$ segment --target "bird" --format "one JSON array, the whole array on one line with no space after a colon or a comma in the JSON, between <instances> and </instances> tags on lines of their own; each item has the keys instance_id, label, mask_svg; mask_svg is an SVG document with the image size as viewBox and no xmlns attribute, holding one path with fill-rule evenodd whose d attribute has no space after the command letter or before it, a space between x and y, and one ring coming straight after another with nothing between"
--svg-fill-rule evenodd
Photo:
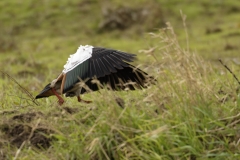
<instances>
[{"instance_id":1,"label":"bird","mask_svg":"<svg viewBox=\"0 0 240 160\"><path fill-rule=\"evenodd\" d=\"M118 50L101 47L96 47L89 45L80 45L76 52L70 55L66 63L63 68L62 72L56 78L46 85L43 89L34 99L44 98L55 95L58 99L58 104L61 105L64 103L63 94L66 97L77 97L78 102L90 103L93 101L87 101L80 98L80 95L94 91L97 91L105 87L110 90L116 91L125 90L132 90L145 88L149 86L155 79L151 76L137 67L130 64L132 62L136 59L136 54L129 53Z\"/></svg>"}]
</instances>

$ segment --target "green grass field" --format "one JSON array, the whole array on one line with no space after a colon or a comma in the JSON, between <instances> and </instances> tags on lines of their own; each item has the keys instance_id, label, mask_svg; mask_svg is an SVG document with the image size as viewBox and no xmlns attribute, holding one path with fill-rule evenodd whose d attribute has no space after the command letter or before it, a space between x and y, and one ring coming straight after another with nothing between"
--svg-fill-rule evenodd
<instances>
[{"instance_id":1,"label":"green grass field","mask_svg":"<svg viewBox=\"0 0 240 160\"><path fill-rule=\"evenodd\" d=\"M177 159L200 160L211 159L224 160L240 159L240 102L239 83L233 76L218 60L220 59L228 66L235 76L240 78L240 1L212 1L204 0L196 2L189 1L137 0L128 3L118 0L109 1L83 0L34 1L2 0L0 4L0 107L0 159L41 160L49 159L54 160L124 160L158 160ZM58 76L69 55L75 53L79 45L86 44L121 50L137 54L138 60L133 63L157 79L157 83L146 89L131 91L116 92L103 89L97 92L82 95L82 99L94 101L89 104L79 103L76 98L64 98L66 102L62 106L58 105L56 96L34 101L31 96L35 97L45 85ZM120 18L125 12L128 18L116 25L108 25L109 20L116 14Z\"/></svg>"}]
</instances>

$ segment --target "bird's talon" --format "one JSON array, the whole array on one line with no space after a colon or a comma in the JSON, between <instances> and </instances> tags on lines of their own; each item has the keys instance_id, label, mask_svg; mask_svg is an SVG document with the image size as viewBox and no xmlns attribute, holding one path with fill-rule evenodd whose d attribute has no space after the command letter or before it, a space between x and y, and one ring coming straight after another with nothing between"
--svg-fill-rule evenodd
<instances>
[{"instance_id":1,"label":"bird's talon","mask_svg":"<svg viewBox=\"0 0 240 160\"><path fill-rule=\"evenodd\" d=\"M80 96L77 97L78 101L78 102L91 103L93 102L91 101L87 101L80 98Z\"/></svg>"},{"instance_id":2,"label":"bird's talon","mask_svg":"<svg viewBox=\"0 0 240 160\"><path fill-rule=\"evenodd\" d=\"M83 102L88 104L91 103L92 103L92 101L88 101L82 100Z\"/></svg>"},{"instance_id":3,"label":"bird's talon","mask_svg":"<svg viewBox=\"0 0 240 160\"><path fill-rule=\"evenodd\" d=\"M65 102L63 100L59 100L58 103L60 105L61 105Z\"/></svg>"}]
</instances>

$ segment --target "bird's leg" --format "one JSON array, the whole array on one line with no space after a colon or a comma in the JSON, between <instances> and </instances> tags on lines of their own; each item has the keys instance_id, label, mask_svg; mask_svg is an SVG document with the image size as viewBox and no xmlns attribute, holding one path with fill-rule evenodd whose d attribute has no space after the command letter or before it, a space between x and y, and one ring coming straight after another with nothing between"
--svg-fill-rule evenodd
<instances>
[{"instance_id":1,"label":"bird's leg","mask_svg":"<svg viewBox=\"0 0 240 160\"><path fill-rule=\"evenodd\" d=\"M80 98L80 96L77 96L78 102L91 103L93 102L91 101L87 101Z\"/></svg>"},{"instance_id":2,"label":"bird's leg","mask_svg":"<svg viewBox=\"0 0 240 160\"><path fill-rule=\"evenodd\" d=\"M54 88L51 89L55 96L56 95L57 96L59 105L62 105L64 102L63 98L58 94Z\"/></svg>"}]
</instances>

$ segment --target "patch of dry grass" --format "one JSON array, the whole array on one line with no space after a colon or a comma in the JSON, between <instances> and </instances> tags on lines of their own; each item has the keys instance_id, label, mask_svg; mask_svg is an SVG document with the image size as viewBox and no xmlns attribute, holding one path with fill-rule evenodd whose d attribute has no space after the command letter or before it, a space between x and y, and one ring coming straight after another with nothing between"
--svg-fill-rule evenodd
<instances>
[{"instance_id":1,"label":"patch of dry grass","mask_svg":"<svg viewBox=\"0 0 240 160\"><path fill-rule=\"evenodd\" d=\"M67 99L65 106L59 108L55 98L44 99L40 101L41 105L34 109L33 104L27 105L22 105L20 110L15 107L16 113L3 111L1 124L2 138L7 136L6 133L17 137L11 137L10 145L16 147L15 140L25 136L26 140L22 139L18 145L19 149L15 150L10 147L12 151L6 154L6 146L3 151L5 157L11 156L21 158L39 157L39 159L70 159L185 159L208 158L233 158L238 157L239 151L239 136L238 132L239 120L238 110L239 102L238 93L229 92L233 86L234 81L228 84L223 86L222 80L229 77L217 74L210 64L186 48L179 45L176 35L169 22L167 28L159 30L159 32L150 34L156 43L154 47L148 50L141 50L147 55L154 57L155 61L145 69L157 78L157 83L151 86L147 89L128 92L118 92L108 91L104 89L97 93L91 93L86 96L93 99L94 103L89 105L80 104L71 99ZM123 102L125 107L119 107L116 101L119 97ZM11 105L15 97L8 97L5 103ZM41 144L49 144L44 150L35 148L34 145L41 147ZM40 135L38 134L47 136L39 142L36 136ZM16 123L18 120L24 121L23 125ZM5 91L8 95L10 90L6 88ZM37 114L37 110L41 110L41 114ZM229 97L222 101L223 96ZM8 144L6 143L1 141L2 145ZM31 112L26 110L31 108ZM14 133L19 131L19 135Z\"/></svg>"},{"instance_id":2,"label":"patch of dry grass","mask_svg":"<svg viewBox=\"0 0 240 160\"><path fill-rule=\"evenodd\" d=\"M188 37L188 31L185 31L186 38L184 43L179 43L179 39L170 23L167 23L167 28L151 33L149 40L138 44L146 43L150 45L149 49L143 50L139 54L141 62L140 68L157 78L157 83L147 89L125 92L116 92L105 90L84 95L83 99L92 99L94 103L90 104L77 103L75 99L66 98L66 103L61 107L57 106L57 101L55 97L39 100L39 106L32 103L31 98L23 92L18 85L5 76L1 75L0 84L1 90L0 97L1 115L0 126L0 159L105 159L223 159L239 159L239 141L240 137L239 130L239 85L228 71L221 65L214 66L191 50L191 41ZM35 52L27 55L23 53L9 57L2 58L9 61L17 68L14 76L19 84L32 93L37 93L45 83L52 79L53 74L56 69L65 60L59 59L55 62L45 66L47 62L52 61L52 56L46 57L41 63L40 56L50 55L53 50L60 53L51 56L61 55L64 47L57 43L66 42L55 35L61 33L63 37L68 31L54 30L54 38L42 40L40 45L36 39L28 43L31 45L17 44L22 52L34 50ZM59 16L61 12L48 9L44 15L39 15L44 20L44 16ZM129 45L130 42L123 38L110 45ZM71 50L69 46L76 38L71 37L67 43L67 48L64 52ZM44 37L39 31L26 36L32 37L40 35ZM239 70L238 66L233 65L229 66L235 73ZM13 73L12 68L7 67L3 70L8 73ZM27 72L21 72L21 68L32 68ZM9 66L6 61L0 66ZM106 35L102 35L106 38L105 44L109 41ZM143 48L133 42L138 49ZM185 18L182 14L185 28ZM118 33L112 33L117 37ZM4 42L9 40L2 38ZM62 25L57 24L57 28Z\"/></svg>"}]
</instances>

